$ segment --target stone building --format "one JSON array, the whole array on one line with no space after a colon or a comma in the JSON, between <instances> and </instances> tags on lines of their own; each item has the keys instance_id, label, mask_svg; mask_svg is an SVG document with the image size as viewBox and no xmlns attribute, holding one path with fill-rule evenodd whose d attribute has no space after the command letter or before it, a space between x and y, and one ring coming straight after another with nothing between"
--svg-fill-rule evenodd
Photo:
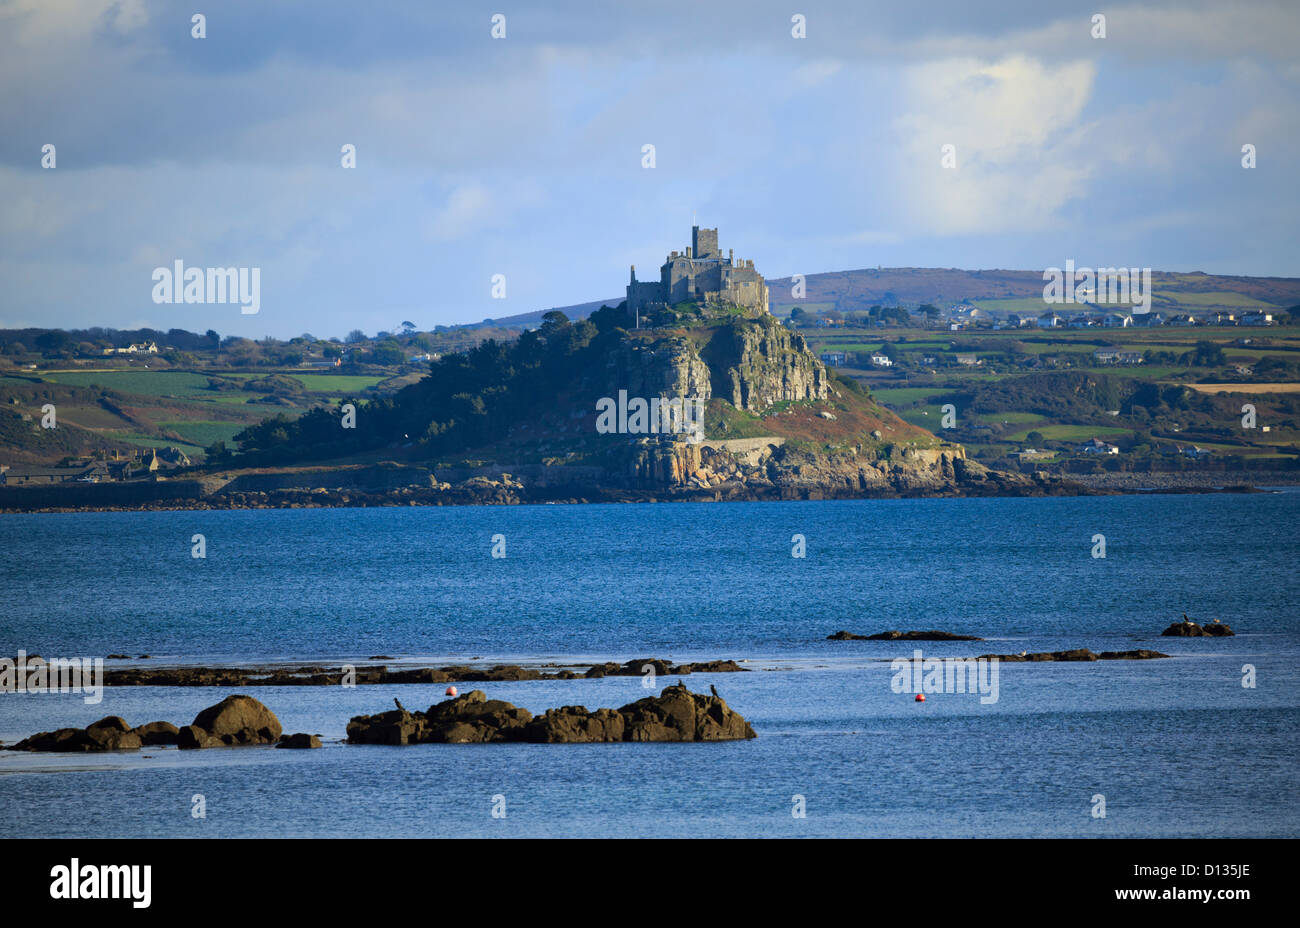
<instances>
[{"instance_id":1,"label":"stone building","mask_svg":"<svg viewBox=\"0 0 1300 928\"><path fill-rule=\"evenodd\" d=\"M682 253L671 251L662 267L660 280L656 282L641 282L636 279L635 265L631 269L630 281L627 290L628 311L640 314L685 302L725 304L748 308L764 313L768 312L769 294L764 278L754 269L753 261L745 259L736 260L731 248L724 257L718 243L718 230L692 226L692 244Z\"/></svg>"}]
</instances>

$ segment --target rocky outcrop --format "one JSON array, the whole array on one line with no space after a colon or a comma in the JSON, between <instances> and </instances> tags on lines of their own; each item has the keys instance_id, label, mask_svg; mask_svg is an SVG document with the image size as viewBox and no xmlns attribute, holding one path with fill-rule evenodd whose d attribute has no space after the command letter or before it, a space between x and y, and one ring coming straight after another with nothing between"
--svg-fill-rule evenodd
<instances>
[{"instance_id":1,"label":"rocky outcrop","mask_svg":"<svg viewBox=\"0 0 1300 928\"><path fill-rule=\"evenodd\" d=\"M722 660L672 665L666 661L648 658L630 660L622 664L611 662L599 665L594 665L585 672L584 677L593 678L608 676L640 676L646 673L648 668L657 675L685 675L697 672L749 672L732 660Z\"/></svg>"},{"instance_id":2,"label":"rocky outcrop","mask_svg":"<svg viewBox=\"0 0 1300 928\"><path fill-rule=\"evenodd\" d=\"M396 709L376 715L354 717L347 726L348 742L358 744L402 745L428 743L580 743L636 741L717 741L756 738L753 728L718 696L692 693L681 683L664 688L658 696L647 697L614 710L569 706L548 710L537 718L524 709L499 700L490 700L479 689L431 706L426 712L409 712L399 702Z\"/></svg>"},{"instance_id":3,"label":"rocky outcrop","mask_svg":"<svg viewBox=\"0 0 1300 928\"><path fill-rule=\"evenodd\" d=\"M234 695L200 712L192 724L181 728L164 721L151 722L133 729L119 716L108 716L83 729L67 728L35 734L8 749L15 750L59 752L91 752L136 750L143 746L176 745L182 749L274 743L281 739L282 730L279 720L266 706L249 696Z\"/></svg>"},{"instance_id":4,"label":"rocky outcrop","mask_svg":"<svg viewBox=\"0 0 1300 928\"><path fill-rule=\"evenodd\" d=\"M626 390L630 397L692 398L707 401L713 395L710 370L689 339L679 336L669 336L652 340L634 339L624 340L610 360L609 378L605 387L606 395L616 396L619 390Z\"/></svg>"},{"instance_id":5,"label":"rocky outcrop","mask_svg":"<svg viewBox=\"0 0 1300 928\"><path fill-rule=\"evenodd\" d=\"M843 630L827 636L827 640L882 640L893 641L897 640L918 641L976 641L984 639L975 636L961 635L937 630L923 631L909 631L905 632L894 630L887 631L870 635L859 635Z\"/></svg>"},{"instance_id":6,"label":"rocky outcrop","mask_svg":"<svg viewBox=\"0 0 1300 928\"><path fill-rule=\"evenodd\" d=\"M1043 662L1050 661L1073 662L1079 661L1086 662L1101 660L1137 660L1167 658L1171 656L1152 650L1142 649L1123 651L1104 651L1098 654L1086 648L1061 651L994 655L988 654L979 656L979 660L994 659L1004 662Z\"/></svg>"},{"instance_id":7,"label":"rocky outcrop","mask_svg":"<svg viewBox=\"0 0 1300 928\"><path fill-rule=\"evenodd\" d=\"M739 318L717 328L701 353L708 364L714 395L727 400L738 409L759 413L779 401L826 400L829 396L829 376L823 362L809 350L803 337L793 332L768 314L752 318Z\"/></svg>"},{"instance_id":8,"label":"rocky outcrop","mask_svg":"<svg viewBox=\"0 0 1300 928\"><path fill-rule=\"evenodd\" d=\"M178 744L179 732L178 727L168 722L162 721L157 721L140 726L134 730L145 746L174 745Z\"/></svg>"},{"instance_id":9,"label":"rocky outcrop","mask_svg":"<svg viewBox=\"0 0 1300 928\"><path fill-rule=\"evenodd\" d=\"M312 749L321 748L322 744L318 736L305 733L296 733L292 735L281 735L279 741L274 747L284 749Z\"/></svg>"},{"instance_id":10,"label":"rocky outcrop","mask_svg":"<svg viewBox=\"0 0 1300 928\"><path fill-rule=\"evenodd\" d=\"M36 734L8 748L8 750L42 752L99 752L136 750L145 745L175 744L176 727L164 722L154 722L132 729L125 720L117 716L108 716L83 729L66 728Z\"/></svg>"},{"instance_id":11,"label":"rocky outcrop","mask_svg":"<svg viewBox=\"0 0 1300 928\"><path fill-rule=\"evenodd\" d=\"M283 731L278 718L263 704L247 695L233 695L199 713L192 724L179 729L177 746L182 749L193 749L224 746L271 744L278 741Z\"/></svg>"},{"instance_id":12,"label":"rocky outcrop","mask_svg":"<svg viewBox=\"0 0 1300 928\"><path fill-rule=\"evenodd\" d=\"M586 671L560 670L542 670L514 665L495 665L487 668L458 665L430 668L389 669L383 666L357 668L351 682L358 684L426 684L480 682L507 682L556 679L565 680L601 677L609 675L640 676L648 663L658 675L695 673L748 672L733 660L722 660L677 664L657 659L640 659L619 664L611 662L589 667ZM344 681L344 669L313 665L289 667L217 668L130 668L105 672L105 684L109 686L276 686L337 685Z\"/></svg>"},{"instance_id":13,"label":"rocky outcrop","mask_svg":"<svg viewBox=\"0 0 1300 928\"><path fill-rule=\"evenodd\" d=\"M1167 627L1161 634L1162 636L1183 637L1218 637L1235 636L1235 632L1227 625L1220 623L1217 619L1212 622L1202 625L1190 620L1184 615L1181 622L1176 622Z\"/></svg>"}]
</instances>

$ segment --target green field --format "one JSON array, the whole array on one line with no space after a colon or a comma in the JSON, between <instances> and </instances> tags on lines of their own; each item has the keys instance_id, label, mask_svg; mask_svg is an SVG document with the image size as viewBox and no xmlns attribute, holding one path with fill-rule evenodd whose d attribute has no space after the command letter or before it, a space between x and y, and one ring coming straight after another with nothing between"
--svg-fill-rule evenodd
<instances>
[{"instance_id":1,"label":"green field","mask_svg":"<svg viewBox=\"0 0 1300 928\"><path fill-rule=\"evenodd\" d=\"M891 407L904 407L950 391L942 388L915 387L913 388L890 388L872 389L871 394L877 401Z\"/></svg>"},{"instance_id":2,"label":"green field","mask_svg":"<svg viewBox=\"0 0 1300 928\"><path fill-rule=\"evenodd\" d=\"M1034 413L1024 412L999 412L985 414L978 417L980 421L991 423L1026 424L1036 423L1045 421L1042 416Z\"/></svg>"},{"instance_id":3,"label":"green field","mask_svg":"<svg viewBox=\"0 0 1300 928\"><path fill-rule=\"evenodd\" d=\"M190 397L208 393L208 375L189 372L169 371L132 371L89 371L42 373L43 379L58 383L83 387L98 386L105 389L142 396L157 397L169 396Z\"/></svg>"},{"instance_id":4,"label":"green field","mask_svg":"<svg viewBox=\"0 0 1300 928\"><path fill-rule=\"evenodd\" d=\"M191 457L203 456L203 447L189 443L138 435L116 435L115 438L139 446L156 448L177 447Z\"/></svg>"},{"instance_id":5,"label":"green field","mask_svg":"<svg viewBox=\"0 0 1300 928\"><path fill-rule=\"evenodd\" d=\"M1046 425L1029 429L1006 436L1009 441L1020 442L1026 441L1029 431L1038 431L1046 440L1071 441L1084 441L1096 437L1119 436L1131 434L1132 430L1118 427L1079 425Z\"/></svg>"},{"instance_id":6,"label":"green field","mask_svg":"<svg viewBox=\"0 0 1300 928\"><path fill-rule=\"evenodd\" d=\"M213 391L208 389L209 374L191 372L127 370L123 371L65 371L42 373L43 379L73 386L88 387L94 385L119 392L152 397L174 396L181 397L213 396ZM311 393L359 393L387 379L381 376L301 373L278 371L268 371L264 373L214 373L210 376L236 380L247 380L263 377L273 373L280 373L298 380Z\"/></svg>"},{"instance_id":7,"label":"green field","mask_svg":"<svg viewBox=\"0 0 1300 928\"><path fill-rule=\"evenodd\" d=\"M321 374L307 374L289 373L288 375L302 382L308 391L316 393L347 394L359 393L383 381L386 377L359 375Z\"/></svg>"},{"instance_id":8,"label":"green field","mask_svg":"<svg viewBox=\"0 0 1300 928\"><path fill-rule=\"evenodd\" d=\"M1039 296L1029 298L991 299L980 299L972 300L970 304L985 310L1018 314L1023 317L1028 316L1037 317L1054 308L1060 313L1061 309L1048 304Z\"/></svg>"},{"instance_id":9,"label":"green field","mask_svg":"<svg viewBox=\"0 0 1300 928\"><path fill-rule=\"evenodd\" d=\"M1225 307L1247 309L1258 309L1266 311L1281 311L1282 307L1239 293L1227 291L1207 292L1183 291L1174 291L1155 289L1153 295L1186 307L1203 308Z\"/></svg>"},{"instance_id":10,"label":"green field","mask_svg":"<svg viewBox=\"0 0 1300 928\"><path fill-rule=\"evenodd\" d=\"M231 445L234 435L246 428L245 423L209 421L199 421L177 421L156 423L160 428L174 432L190 443L202 447L206 447L217 441L224 441Z\"/></svg>"}]
</instances>

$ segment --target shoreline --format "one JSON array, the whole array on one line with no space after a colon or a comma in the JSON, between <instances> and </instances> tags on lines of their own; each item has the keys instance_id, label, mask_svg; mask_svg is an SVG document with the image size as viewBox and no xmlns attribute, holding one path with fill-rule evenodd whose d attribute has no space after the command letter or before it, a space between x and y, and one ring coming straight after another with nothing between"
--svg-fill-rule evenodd
<instances>
[{"instance_id":1,"label":"shoreline","mask_svg":"<svg viewBox=\"0 0 1300 928\"><path fill-rule=\"evenodd\" d=\"M508 491L487 492L408 489L378 492L346 491L281 490L207 497L156 499L132 504L59 506L55 505L0 506L0 515L17 514L103 512L228 511L279 509L328 509L408 507L627 504L663 503L802 502L837 500L1029 498L1135 495L1190 495L1232 493L1243 494L1276 492L1278 488L1300 486L1300 482L1231 483L1205 475L1201 482L1151 485L1152 474L1125 474L1132 478L1117 486L1098 479L1077 483L1077 476L1096 478L1101 475L1071 475L1071 479L1010 492L996 488L947 487L939 490L919 489L904 491L856 490L839 487L799 488L759 492L748 488L723 486L706 490L689 488L656 490L636 490L592 488L581 494Z\"/></svg>"}]
</instances>

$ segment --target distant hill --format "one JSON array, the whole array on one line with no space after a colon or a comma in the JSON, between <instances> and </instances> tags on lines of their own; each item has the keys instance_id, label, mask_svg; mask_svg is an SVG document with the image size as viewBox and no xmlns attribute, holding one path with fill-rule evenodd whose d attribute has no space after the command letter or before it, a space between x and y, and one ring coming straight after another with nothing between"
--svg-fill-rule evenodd
<instances>
[{"instance_id":1,"label":"distant hill","mask_svg":"<svg viewBox=\"0 0 1300 928\"><path fill-rule=\"evenodd\" d=\"M876 305L919 305L928 303L943 307L966 301L996 313L1044 313L1049 307L1041 301L1044 284L1042 271L993 269L967 270L952 268L867 268L805 275L806 296L797 300L791 297L792 278L768 278L771 311L781 317L796 305L808 311L865 311ZM1300 278L1230 276L1152 271L1153 312L1194 314L1218 311L1283 310L1300 304ZM545 310L469 325L525 328L539 326ZM602 305L615 306L623 300L623 295L608 299L555 308L573 320L586 318Z\"/></svg>"},{"instance_id":2,"label":"distant hill","mask_svg":"<svg viewBox=\"0 0 1300 928\"><path fill-rule=\"evenodd\" d=\"M791 278L769 279L772 312L782 316L797 304L806 309L836 309L842 312L869 310L873 305L915 305L929 303L942 307L966 301L995 312L1042 313L1050 307L1042 301L1044 283L1042 271L1010 270L974 270L923 268L880 268L807 275L805 299L791 298ZM1193 313L1217 311L1280 310L1300 304L1300 278L1243 277L1152 271L1152 311Z\"/></svg>"},{"instance_id":3,"label":"distant hill","mask_svg":"<svg viewBox=\"0 0 1300 928\"><path fill-rule=\"evenodd\" d=\"M562 307L553 307L549 309L511 316L492 319L486 319L479 323L470 323L458 328L494 327L501 328L517 328L522 329L539 327L546 313L556 309L564 313L571 320L586 319L603 305L616 306L624 300L624 295L618 297Z\"/></svg>"}]
</instances>

